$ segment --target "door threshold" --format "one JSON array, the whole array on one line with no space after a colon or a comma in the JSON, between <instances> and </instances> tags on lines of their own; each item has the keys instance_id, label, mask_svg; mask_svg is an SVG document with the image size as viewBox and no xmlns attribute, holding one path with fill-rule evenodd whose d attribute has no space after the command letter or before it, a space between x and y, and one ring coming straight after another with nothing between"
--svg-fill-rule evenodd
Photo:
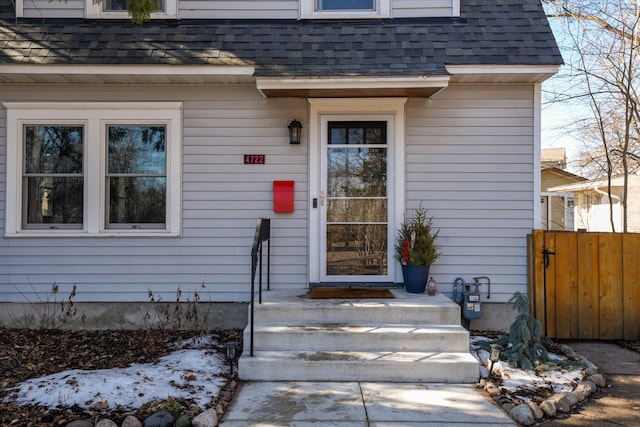
<instances>
[{"instance_id":1,"label":"door threshold","mask_svg":"<svg viewBox=\"0 0 640 427\"><path fill-rule=\"evenodd\" d=\"M363 288L399 288L403 286L402 284L398 284L391 282L365 282L331 282L309 283L309 288L324 287L331 287L350 288L354 289Z\"/></svg>"}]
</instances>

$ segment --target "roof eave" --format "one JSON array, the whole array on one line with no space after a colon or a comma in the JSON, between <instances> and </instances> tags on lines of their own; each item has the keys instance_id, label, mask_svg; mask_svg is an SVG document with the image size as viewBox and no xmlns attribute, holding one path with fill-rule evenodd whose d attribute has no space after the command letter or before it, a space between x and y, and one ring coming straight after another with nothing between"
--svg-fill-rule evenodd
<instances>
[{"instance_id":1,"label":"roof eave","mask_svg":"<svg viewBox=\"0 0 640 427\"><path fill-rule=\"evenodd\" d=\"M0 83L29 84L37 83L70 84L227 84L255 83L255 67L251 66L184 65L74 65L58 64L54 65L34 64L0 64Z\"/></svg>"},{"instance_id":2,"label":"roof eave","mask_svg":"<svg viewBox=\"0 0 640 427\"><path fill-rule=\"evenodd\" d=\"M551 77L558 72L560 65L501 65L497 64L477 65L469 64L471 65L446 65L446 69L451 75L451 83L540 83Z\"/></svg>"}]
</instances>

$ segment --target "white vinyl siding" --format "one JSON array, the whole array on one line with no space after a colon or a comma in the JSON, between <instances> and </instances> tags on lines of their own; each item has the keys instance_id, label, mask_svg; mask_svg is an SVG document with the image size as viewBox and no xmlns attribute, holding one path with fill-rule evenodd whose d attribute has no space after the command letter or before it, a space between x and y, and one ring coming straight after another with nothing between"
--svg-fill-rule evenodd
<instances>
[{"instance_id":1,"label":"white vinyl siding","mask_svg":"<svg viewBox=\"0 0 640 427\"><path fill-rule=\"evenodd\" d=\"M177 0L178 18L183 19L299 19L299 0ZM456 16L456 10L459 10L459 0L391 0L391 16L396 18L413 17L441 17ZM85 14L85 0L50 1L46 0L23 0L23 6L22 15L18 9L18 16L29 18L83 18Z\"/></svg>"},{"instance_id":2,"label":"white vinyl siding","mask_svg":"<svg viewBox=\"0 0 640 427\"><path fill-rule=\"evenodd\" d=\"M55 281L65 293L76 283L78 288L77 301L147 301L147 289L166 300L174 300L179 286L185 295L196 290L200 292L201 301L247 301L250 282L250 253L257 217L272 217L272 287L281 288L307 286L307 142L292 147L288 140L287 125L296 116L306 127L306 119L299 114L306 111L306 100L265 101L253 86L149 86L133 90L129 87L67 86L63 88L48 86L34 92L29 86L2 86L2 101L31 100L35 97L68 101L131 101L142 99L152 101L183 101L183 106L182 235L177 237L58 238L54 237L0 238L0 301L23 301L18 289L33 301L37 299L32 293L33 289L46 296ZM272 180L295 180L295 212L288 214L273 214ZM243 165L243 154L266 154L266 165ZM0 191L0 206L5 207L5 186ZM5 135L6 120L2 120L0 134ZM6 141L3 137L0 153L4 154ZM0 117L7 117L3 108Z\"/></svg>"},{"instance_id":3,"label":"white vinyl siding","mask_svg":"<svg viewBox=\"0 0 640 427\"><path fill-rule=\"evenodd\" d=\"M47 0L22 0L23 6L22 14L20 14L20 0L17 0L17 13L18 17L33 18L80 18L84 17L84 0L73 0L61 1L55 0L51 1Z\"/></svg>"},{"instance_id":4,"label":"white vinyl siding","mask_svg":"<svg viewBox=\"0 0 640 427\"><path fill-rule=\"evenodd\" d=\"M430 17L454 17L459 16L459 0L432 0L428 1L422 0L392 0L392 17L397 18Z\"/></svg>"},{"instance_id":5,"label":"white vinyl siding","mask_svg":"<svg viewBox=\"0 0 640 427\"><path fill-rule=\"evenodd\" d=\"M443 255L432 268L440 289L446 292L450 291L454 279L461 276L468 281L477 276L489 276L491 280L491 302L506 302L515 291L526 292L527 274L526 235L530 233L534 224L533 200L534 196L534 85L512 86L493 86L453 85L431 100L412 99L407 103L406 164L407 207L412 208L422 204L434 218L434 225L441 229L440 240Z\"/></svg>"},{"instance_id":6,"label":"white vinyl siding","mask_svg":"<svg viewBox=\"0 0 640 427\"><path fill-rule=\"evenodd\" d=\"M24 301L23 293L34 301L33 289L46 296L55 281L64 293L77 283L77 301L147 301L147 289L166 300L173 300L178 287L186 294L198 290L202 301L247 301L250 282L250 252L257 217L272 218L272 288L305 288L308 282L309 130L306 99L264 100L254 86L141 86L134 90L127 86L44 86L35 91L31 86L9 85L0 88L4 101L88 101L183 101L182 233L181 237L119 238L0 238L0 301ZM430 100L411 98L406 103L405 173L407 209L423 203L441 231L442 256L432 268L440 290L450 294L454 278L491 277L491 302L506 302L515 291L526 291L526 237L534 225L535 177L534 85L452 85ZM295 212L287 214L273 214L272 187L273 180L295 180ZM5 180L6 111L0 108L0 180ZM303 142L299 145L288 144L287 125L295 118L303 122ZM243 154L266 154L265 165L243 165ZM4 183L0 190L0 219L4 216L6 194Z\"/></svg>"},{"instance_id":7,"label":"white vinyl siding","mask_svg":"<svg viewBox=\"0 0 640 427\"><path fill-rule=\"evenodd\" d=\"M179 0L179 15L181 19L297 19L299 15L298 12L298 0Z\"/></svg>"}]
</instances>

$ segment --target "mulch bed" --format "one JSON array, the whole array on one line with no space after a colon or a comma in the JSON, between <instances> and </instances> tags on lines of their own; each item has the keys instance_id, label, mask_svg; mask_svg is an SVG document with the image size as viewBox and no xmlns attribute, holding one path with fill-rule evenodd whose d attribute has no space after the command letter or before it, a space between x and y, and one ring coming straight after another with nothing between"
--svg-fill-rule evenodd
<instances>
[{"instance_id":1,"label":"mulch bed","mask_svg":"<svg viewBox=\"0 0 640 427\"><path fill-rule=\"evenodd\" d=\"M68 422L77 419L92 419L96 421L104 417L120 422L128 413L114 411L107 413L94 409L89 410L77 407L51 409L35 406L18 406L3 401L8 389L29 378L35 378L70 369L103 369L128 366L133 363L150 363L169 353L168 344L199 335L194 331L137 330L80 331L60 330L37 330L0 328L0 426L10 426L39 427L64 425ZM150 403L139 409L135 414L140 420L158 410L158 406L179 407L185 413L192 411L191 402L184 401ZM242 331L238 330L209 331L219 336L220 344L230 340L241 342ZM620 344L640 353L640 343L627 341Z\"/></svg>"},{"instance_id":2,"label":"mulch bed","mask_svg":"<svg viewBox=\"0 0 640 427\"><path fill-rule=\"evenodd\" d=\"M166 345L199 335L197 331L136 330L77 331L63 330L37 330L0 328L0 425L5 426L12 425L41 427L65 424L73 419L96 419L106 417L116 420L131 413L103 412L76 407L52 409L35 406L19 406L3 401L8 389L29 378L35 378L71 369L98 369L123 368L135 363L152 363L171 351ZM241 342L242 331L238 330L208 331L218 336L220 344L230 340ZM139 409L135 414L142 420L157 409L157 403ZM180 405L188 414L190 402L169 402L173 406Z\"/></svg>"}]
</instances>

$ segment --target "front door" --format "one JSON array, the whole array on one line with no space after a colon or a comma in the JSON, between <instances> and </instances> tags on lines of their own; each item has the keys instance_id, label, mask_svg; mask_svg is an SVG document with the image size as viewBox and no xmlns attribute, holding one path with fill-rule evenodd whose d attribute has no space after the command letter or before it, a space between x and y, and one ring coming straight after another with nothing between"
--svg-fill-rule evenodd
<instances>
[{"instance_id":1,"label":"front door","mask_svg":"<svg viewBox=\"0 0 640 427\"><path fill-rule=\"evenodd\" d=\"M371 116L347 117L325 116L321 122L320 145L319 214L320 218L319 237L319 270L321 282L393 282L391 267L393 260L393 227L390 221L393 217L393 199L390 195L393 178L392 164L393 118L389 116Z\"/></svg>"}]
</instances>

